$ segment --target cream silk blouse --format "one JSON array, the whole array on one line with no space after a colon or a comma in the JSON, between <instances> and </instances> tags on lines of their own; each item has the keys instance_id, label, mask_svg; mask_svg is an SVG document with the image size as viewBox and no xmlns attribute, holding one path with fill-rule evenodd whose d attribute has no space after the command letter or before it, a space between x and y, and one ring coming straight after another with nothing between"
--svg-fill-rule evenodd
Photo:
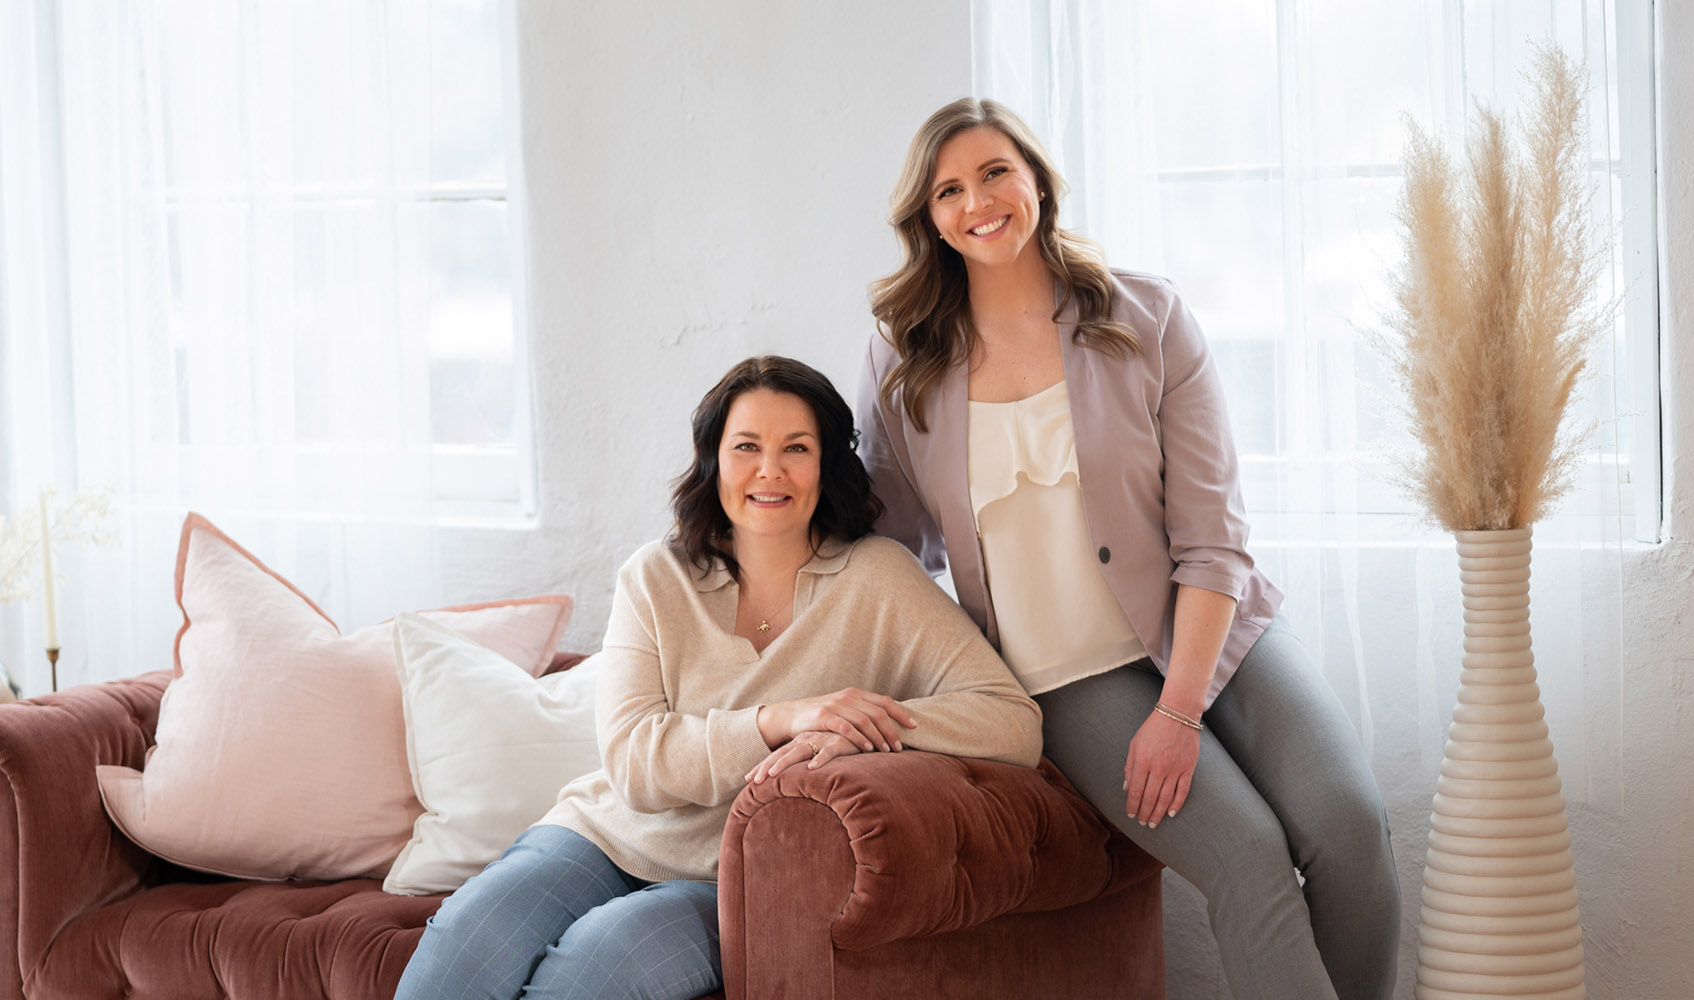
<instances>
[{"instance_id":1,"label":"cream silk blouse","mask_svg":"<svg viewBox=\"0 0 1694 1000\"><path fill-rule=\"evenodd\" d=\"M1255 566L1247 550L1248 526L1238 484L1238 464L1217 369L1197 322L1168 281L1145 273L1114 270L1111 316L1137 334L1142 350L1119 355L1087 347L1075 338L1077 306L1056 286L1063 307L1057 318L1075 439L1076 468L1099 570L1161 673L1169 667L1176 589L1191 585L1235 598L1236 612L1208 692L1207 705L1217 696L1276 613L1283 595ZM901 389L884 402L879 390L900 358L881 332L871 336L860 386L861 457L887 510L875 529L917 553L933 575L950 568L959 601L994 645L1000 646L998 621L989 596L968 486L968 365L956 362L935 382L922 407L927 431L908 419Z\"/></svg>"},{"instance_id":2,"label":"cream silk blouse","mask_svg":"<svg viewBox=\"0 0 1694 1000\"><path fill-rule=\"evenodd\" d=\"M1028 692L1037 694L1105 671L1146 655L1146 650L1109 587L1094 552L1084 510L1067 389L1063 380L1034 395L1014 402L969 402L968 461L969 489L991 600L998 623L1002 656Z\"/></svg>"}]
</instances>

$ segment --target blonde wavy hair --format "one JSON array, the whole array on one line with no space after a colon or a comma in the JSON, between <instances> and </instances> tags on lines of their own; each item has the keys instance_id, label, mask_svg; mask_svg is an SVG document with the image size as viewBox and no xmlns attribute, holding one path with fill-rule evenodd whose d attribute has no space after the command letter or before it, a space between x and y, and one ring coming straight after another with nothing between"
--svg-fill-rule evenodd
<instances>
[{"instance_id":1,"label":"blonde wavy hair","mask_svg":"<svg viewBox=\"0 0 1694 1000\"><path fill-rule=\"evenodd\" d=\"M895 272L871 284L871 306L881 335L893 346L900 360L879 385L880 402L888 407L898 392L913 427L926 433L922 404L948 368L972 356L978 336L970 319L967 272L961 255L941 240L928 212L929 192L940 147L953 136L976 127L991 127L1010 139L1034 173L1038 190L1050 195L1041 202L1035 236L1045 265L1064 290L1054 313L1054 320L1074 301L1078 309L1075 342L1120 358L1141 351L1140 341L1129 327L1110 318L1113 282L1098 245L1058 226L1058 202L1067 187L1031 128L1005 106L989 99L961 98L933 113L914 136L892 198L890 222L903 246L905 261Z\"/></svg>"}]
</instances>

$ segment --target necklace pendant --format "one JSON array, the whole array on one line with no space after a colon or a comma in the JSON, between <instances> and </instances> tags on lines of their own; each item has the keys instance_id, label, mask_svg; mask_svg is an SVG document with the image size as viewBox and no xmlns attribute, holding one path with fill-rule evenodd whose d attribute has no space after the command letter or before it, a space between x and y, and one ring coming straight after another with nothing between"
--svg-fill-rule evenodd
<instances>
[{"instance_id":1,"label":"necklace pendant","mask_svg":"<svg viewBox=\"0 0 1694 1000\"><path fill-rule=\"evenodd\" d=\"M756 628L757 632L764 633L771 631L771 626L768 620L761 620L761 623Z\"/></svg>"}]
</instances>

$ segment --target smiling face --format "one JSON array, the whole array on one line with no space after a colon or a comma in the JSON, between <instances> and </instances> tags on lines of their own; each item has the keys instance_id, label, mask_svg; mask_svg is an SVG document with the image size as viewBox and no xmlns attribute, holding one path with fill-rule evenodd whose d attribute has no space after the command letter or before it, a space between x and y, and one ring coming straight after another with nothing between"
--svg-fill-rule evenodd
<instances>
[{"instance_id":1,"label":"smiling face","mask_svg":"<svg viewBox=\"0 0 1694 1000\"><path fill-rule=\"evenodd\" d=\"M717 495L739 544L748 538L811 545L810 525L819 497L821 458L817 421L808 402L795 394L755 388L736 397L729 407L718 449Z\"/></svg>"},{"instance_id":2,"label":"smiling face","mask_svg":"<svg viewBox=\"0 0 1694 1000\"><path fill-rule=\"evenodd\" d=\"M929 193L929 215L941 238L964 257L968 270L1014 264L1026 254L1040 254L1035 236L1039 223L1042 197L1036 175L1009 136L990 126L977 126L958 133L942 144L938 150Z\"/></svg>"}]
</instances>

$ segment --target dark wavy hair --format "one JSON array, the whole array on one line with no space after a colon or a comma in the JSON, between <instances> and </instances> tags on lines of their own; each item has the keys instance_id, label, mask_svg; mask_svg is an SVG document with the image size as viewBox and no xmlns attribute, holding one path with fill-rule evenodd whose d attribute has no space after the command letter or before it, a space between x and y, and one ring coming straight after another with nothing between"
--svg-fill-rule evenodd
<instances>
[{"instance_id":1,"label":"dark wavy hair","mask_svg":"<svg viewBox=\"0 0 1694 1000\"><path fill-rule=\"evenodd\" d=\"M885 508L872 490L869 477L855 450L858 437L851 410L826 376L800 361L769 355L750 358L733 366L699 403L692 416L693 459L690 468L673 482L672 507L675 523L672 540L702 573L709 572L714 562L720 560L739 583L741 569L728 546L732 525L722 507L718 492L718 451L731 406L738 396L753 390L765 389L797 396L809 405L818 427L820 456L819 498L810 523L814 552L827 538L850 542L867 535Z\"/></svg>"}]
</instances>

